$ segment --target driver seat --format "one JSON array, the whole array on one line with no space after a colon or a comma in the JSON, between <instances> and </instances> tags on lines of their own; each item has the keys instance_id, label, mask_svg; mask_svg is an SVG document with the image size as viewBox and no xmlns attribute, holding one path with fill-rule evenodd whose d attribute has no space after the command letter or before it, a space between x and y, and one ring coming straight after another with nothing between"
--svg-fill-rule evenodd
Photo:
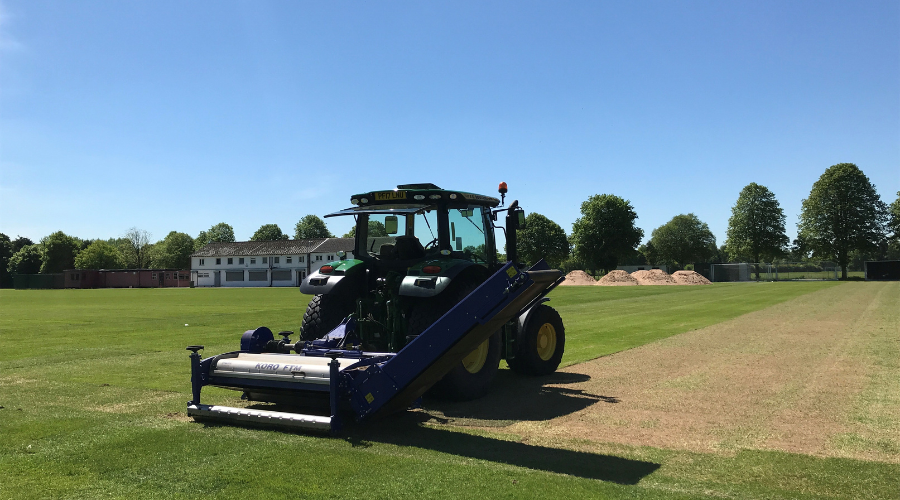
<instances>
[{"instance_id":1,"label":"driver seat","mask_svg":"<svg viewBox=\"0 0 900 500\"><path fill-rule=\"evenodd\" d=\"M425 255L425 250L420 241L414 236L401 236L396 238L395 243L395 249L397 257L401 260L407 260L423 258Z\"/></svg>"}]
</instances>

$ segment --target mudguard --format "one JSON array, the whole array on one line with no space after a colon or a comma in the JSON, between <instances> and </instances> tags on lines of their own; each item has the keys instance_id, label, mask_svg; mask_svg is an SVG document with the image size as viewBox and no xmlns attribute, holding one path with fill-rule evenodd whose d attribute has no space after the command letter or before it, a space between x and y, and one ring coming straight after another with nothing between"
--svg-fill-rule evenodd
<instances>
[{"instance_id":1,"label":"mudguard","mask_svg":"<svg viewBox=\"0 0 900 500\"><path fill-rule=\"evenodd\" d=\"M359 286L355 279L363 274L365 268L364 263L360 260L351 259L347 260L328 263L335 269L330 273L326 274L319 271L312 273L303 280L300 286L300 291L305 294L313 295L326 294L330 293L343 282L353 283L348 286Z\"/></svg>"},{"instance_id":2,"label":"mudguard","mask_svg":"<svg viewBox=\"0 0 900 500\"><path fill-rule=\"evenodd\" d=\"M414 297L432 297L438 295L448 287L454 278L463 272L468 270L478 265L470 261L453 259L454 260L436 260L426 261L410 269L409 275L402 279L398 295ZM433 265L442 266L442 272L438 275L431 275L423 273L420 269ZM485 270L485 280L489 273Z\"/></svg>"}]
</instances>

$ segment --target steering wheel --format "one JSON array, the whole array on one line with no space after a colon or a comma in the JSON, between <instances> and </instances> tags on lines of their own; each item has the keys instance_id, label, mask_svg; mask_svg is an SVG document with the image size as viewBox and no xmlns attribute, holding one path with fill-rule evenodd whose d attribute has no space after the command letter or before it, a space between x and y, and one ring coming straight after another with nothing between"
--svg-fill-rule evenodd
<instances>
[{"instance_id":1,"label":"steering wheel","mask_svg":"<svg viewBox=\"0 0 900 500\"><path fill-rule=\"evenodd\" d=\"M434 239L424 246L424 249L427 250L437 247L438 239L436 238Z\"/></svg>"}]
</instances>

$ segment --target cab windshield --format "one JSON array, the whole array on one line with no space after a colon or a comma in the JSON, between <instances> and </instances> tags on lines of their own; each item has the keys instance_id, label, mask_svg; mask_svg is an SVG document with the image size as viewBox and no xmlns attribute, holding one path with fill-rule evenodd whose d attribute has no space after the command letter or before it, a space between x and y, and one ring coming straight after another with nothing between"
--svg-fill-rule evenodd
<instances>
[{"instance_id":1,"label":"cab windshield","mask_svg":"<svg viewBox=\"0 0 900 500\"><path fill-rule=\"evenodd\" d=\"M479 206L458 207L447 209L435 205L418 208L418 210L398 210L391 213L358 213L357 230L362 232L358 241L364 253L381 260L410 260L438 254L443 249L459 257L486 264L490 261L486 252L488 237L484 228L486 223L484 208ZM440 235L440 227L445 234Z\"/></svg>"}]
</instances>

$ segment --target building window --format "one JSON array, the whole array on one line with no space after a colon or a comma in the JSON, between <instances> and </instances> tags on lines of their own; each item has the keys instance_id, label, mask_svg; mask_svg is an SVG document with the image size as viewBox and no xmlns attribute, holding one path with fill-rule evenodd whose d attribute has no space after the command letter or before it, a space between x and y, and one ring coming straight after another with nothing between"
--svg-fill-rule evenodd
<instances>
[{"instance_id":1,"label":"building window","mask_svg":"<svg viewBox=\"0 0 900 500\"><path fill-rule=\"evenodd\" d=\"M239 264L244 264L245 259L243 258L239 258Z\"/></svg>"},{"instance_id":2,"label":"building window","mask_svg":"<svg viewBox=\"0 0 900 500\"><path fill-rule=\"evenodd\" d=\"M322 256L321 255L317 255L315 259L316 261L320 261L322 260Z\"/></svg>"},{"instance_id":3,"label":"building window","mask_svg":"<svg viewBox=\"0 0 900 500\"><path fill-rule=\"evenodd\" d=\"M233 258L228 258L227 261L228 264L231 265L233 264Z\"/></svg>"},{"instance_id":4,"label":"building window","mask_svg":"<svg viewBox=\"0 0 900 500\"><path fill-rule=\"evenodd\" d=\"M329 261L333 261L334 259L335 258L331 255L329 255L328 258Z\"/></svg>"},{"instance_id":5,"label":"building window","mask_svg":"<svg viewBox=\"0 0 900 500\"><path fill-rule=\"evenodd\" d=\"M240 271L236 272L226 272L226 275L225 280L228 281L244 281L244 273L243 271Z\"/></svg>"},{"instance_id":6,"label":"building window","mask_svg":"<svg viewBox=\"0 0 900 500\"><path fill-rule=\"evenodd\" d=\"M156 280L157 278L157 273L152 273L151 278L152 280Z\"/></svg>"},{"instance_id":7,"label":"building window","mask_svg":"<svg viewBox=\"0 0 900 500\"><path fill-rule=\"evenodd\" d=\"M280 270L272 272L272 281L288 281L292 280L292 271L288 270Z\"/></svg>"},{"instance_id":8,"label":"building window","mask_svg":"<svg viewBox=\"0 0 900 500\"><path fill-rule=\"evenodd\" d=\"M248 281L267 281L268 277L267 276L267 271L263 270L264 271L249 271L249 277Z\"/></svg>"},{"instance_id":9,"label":"building window","mask_svg":"<svg viewBox=\"0 0 900 500\"><path fill-rule=\"evenodd\" d=\"M292 262L292 256L286 256L286 262L287 264L291 264Z\"/></svg>"},{"instance_id":10,"label":"building window","mask_svg":"<svg viewBox=\"0 0 900 500\"><path fill-rule=\"evenodd\" d=\"M267 264L268 262L268 257L262 257L262 264Z\"/></svg>"},{"instance_id":11,"label":"building window","mask_svg":"<svg viewBox=\"0 0 900 500\"><path fill-rule=\"evenodd\" d=\"M280 258L281 257L277 256L275 257L274 258L274 263L276 264L280 263Z\"/></svg>"},{"instance_id":12,"label":"building window","mask_svg":"<svg viewBox=\"0 0 900 500\"><path fill-rule=\"evenodd\" d=\"M221 265L221 258L216 258L216 265Z\"/></svg>"},{"instance_id":13,"label":"building window","mask_svg":"<svg viewBox=\"0 0 900 500\"><path fill-rule=\"evenodd\" d=\"M199 259L199 265L201 266L205 265L205 259L201 259L203 258Z\"/></svg>"},{"instance_id":14,"label":"building window","mask_svg":"<svg viewBox=\"0 0 900 500\"><path fill-rule=\"evenodd\" d=\"M256 264L256 259L255 257L251 257L250 260L250 264Z\"/></svg>"},{"instance_id":15,"label":"building window","mask_svg":"<svg viewBox=\"0 0 900 500\"><path fill-rule=\"evenodd\" d=\"M305 262L305 257L303 256L298 256L298 263L302 263Z\"/></svg>"}]
</instances>

